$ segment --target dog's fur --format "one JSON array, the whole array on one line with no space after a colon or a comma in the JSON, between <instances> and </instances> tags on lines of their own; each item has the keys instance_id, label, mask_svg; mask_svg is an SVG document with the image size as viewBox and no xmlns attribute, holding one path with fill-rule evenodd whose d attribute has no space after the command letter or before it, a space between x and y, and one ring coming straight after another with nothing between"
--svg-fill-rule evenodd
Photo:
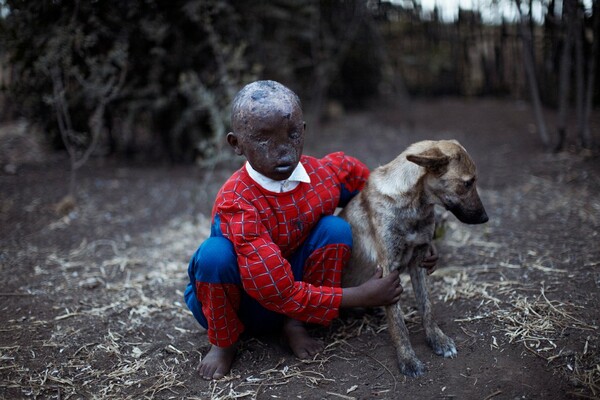
<instances>
[{"instance_id":1,"label":"dog's fur","mask_svg":"<svg viewBox=\"0 0 600 400\"><path fill-rule=\"evenodd\" d=\"M464 148L456 141L424 141L413 144L391 162L374 170L365 187L339 214L351 224L354 243L351 261L342 274L342 287L358 286L373 275L377 265L382 266L384 275L395 269L408 270L422 319L427 341L436 354L453 358L457 353L453 340L444 334L433 319L426 283L426 270L419 265L427 253L433 237L435 227L434 206L439 205L450 211L461 221L468 224L478 224L486 222L488 218L476 188L476 167ZM421 376L426 369L412 350L400 303L386 307L388 326L397 354L400 370L404 374L410 376Z\"/></svg>"}]
</instances>

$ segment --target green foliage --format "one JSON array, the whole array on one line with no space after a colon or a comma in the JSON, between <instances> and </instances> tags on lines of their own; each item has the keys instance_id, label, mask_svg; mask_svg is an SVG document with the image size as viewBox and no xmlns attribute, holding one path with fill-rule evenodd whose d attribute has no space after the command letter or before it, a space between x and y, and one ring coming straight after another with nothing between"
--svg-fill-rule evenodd
<instances>
[{"instance_id":1,"label":"green foliage","mask_svg":"<svg viewBox=\"0 0 600 400\"><path fill-rule=\"evenodd\" d=\"M9 88L11 98L25 116L40 123L56 143L83 153L90 149L99 132L101 146L106 152L124 154L142 149L149 156L168 157L177 162L212 156L218 143L222 143L229 123L229 105L237 90L247 82L257 79L276 79L296 90L305 101L319 98L328 92L331 82L337 79L338 93L348 82L339 82L339 74L357 31L366 29L364 2L335 1L331 2L283 0L251 2L239 0L136 0L120 1L42 0L38 1L6 0L7 14L2 23L4 45L15 73ZM379 76L372 60L360 73L375 69L372 80Z\"/></svg>"},{"instance_id":2,"label":"green foliage","mask_svg":"<svg viewBox=\"0 0 600 400\"><path fill-rule=\"evenodd\" d=\"M175 160L190 160L196 154L199 143L210 141L224 133L225 110L240 82L254 78L242 56L245 45L241 33L229 28L226 22L236 19L233 9L215 1L177 1L173 2L137 0L127 1L49 1L29 2L8 0L10 12L5 21L5 38L17 75L10 92L28 118L37 118L51 135L58 136L55 110L58 97L64 97L75 136L84 144L91 140L90 118L100 103L106 102L106 85L125 73L125 79L117 94L106 104L104 140L110 151L123 152L145 144L166 149L166 154ZM58 80L64 90L57 93L55 85ZM222 37L228 38L230 44L221 44Z\"/></svg>"}]
</instances>

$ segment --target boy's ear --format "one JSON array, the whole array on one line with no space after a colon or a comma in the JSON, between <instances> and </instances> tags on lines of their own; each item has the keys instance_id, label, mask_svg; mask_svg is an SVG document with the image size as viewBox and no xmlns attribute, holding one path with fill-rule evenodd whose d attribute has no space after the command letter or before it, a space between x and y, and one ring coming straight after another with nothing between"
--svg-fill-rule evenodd
<instances>
[{"instance_id":1,"label":"boy's ear","mask_svg":"<svg viewBox=\"0 0 600 400\"><path fill-rule=\"evenodd\" d=\"M228 143L234 150L237 155L242 155L243 153L240 145L239 140L236 134L232 132L229 132L226 137L226 139Z\"/></svg>"},{"instance_id":2,"label":"boy's ear","mask_svg":"<svg viewBox=\"0 0 600 400\"><path fill-rule=\"evenodd\" d=\"M451 158L441 152L438 148L434 147L426 150L418 154L410 154L406 156L407 160L412 162L427 169L434 170L438 170L442 168L448 164Z\"/></svg>"}]
</instances>

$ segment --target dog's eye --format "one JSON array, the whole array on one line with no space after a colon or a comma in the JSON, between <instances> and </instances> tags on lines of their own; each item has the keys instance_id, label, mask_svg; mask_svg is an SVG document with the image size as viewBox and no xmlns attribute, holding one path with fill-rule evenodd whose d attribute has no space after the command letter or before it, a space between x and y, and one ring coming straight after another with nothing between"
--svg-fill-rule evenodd
<instances>
[{"instance_id":1,"label":"dog's eye","mask_svg":"<svg viewBox=\"0 0 600 400\"><path fill-rule=\"evenodd\" d=\"M475 179L473 178L471 179L463 182L465 187L465 188L469 189L474 185Z\"/></svg>"}]
</instances>

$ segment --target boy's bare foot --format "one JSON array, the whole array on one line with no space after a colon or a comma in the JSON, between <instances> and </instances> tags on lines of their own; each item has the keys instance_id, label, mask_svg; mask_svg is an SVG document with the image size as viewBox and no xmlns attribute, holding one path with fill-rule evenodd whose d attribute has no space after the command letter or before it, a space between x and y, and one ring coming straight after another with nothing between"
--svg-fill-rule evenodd
<instances>
[{"instance_id":1,"label":"boy's bare foot","mask_svg":"<svg viewBox=\"0 0 600 400\"><path fill-rule=\"evenodd\" d=\"M229 373L237 350L237 345L235 344L228 347L220 347L213 345L206 356L202 360L199 367L199 372L202 377L207 380L216 379L220 379Z\"/></svg>"},{"instance_id":2,"label":"boy's bare foot","mask_svg":"<svg viewBox=\"0 0 600 400\"><path fill-rule=\"evenodd\" d=\"M323 350L323 343L311 337L302 322L289 318L284 322L283 332L284 338L292 350L292 351L298 358L305 359L313 356Z\"/></svg>"}]
</instances>

